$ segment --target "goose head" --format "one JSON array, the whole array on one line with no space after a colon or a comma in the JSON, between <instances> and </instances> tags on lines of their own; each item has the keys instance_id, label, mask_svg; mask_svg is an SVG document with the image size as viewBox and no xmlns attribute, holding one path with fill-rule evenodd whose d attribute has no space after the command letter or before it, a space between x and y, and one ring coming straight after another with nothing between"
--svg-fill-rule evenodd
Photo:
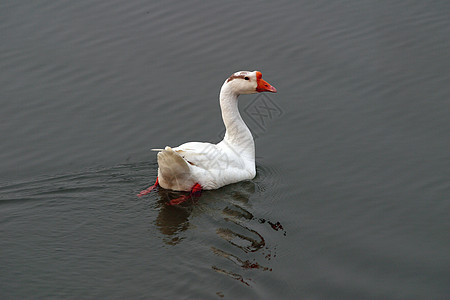
<instances>
[{"instance_id":1,"label":"goose head","mask_svg":"<svg viewBox=\"0 0 450 300\"><path fill-rule=\"evenodd\" d=\"M231 90L237 94L250 94L262 92L271 92L275 93L277 92L276 88L271 85L262 79L262 73L258 71L252 71L254 72L246 71L240 71L233 74L226 80L224 85L228 85Z\"/></svg>"}]
</instances>

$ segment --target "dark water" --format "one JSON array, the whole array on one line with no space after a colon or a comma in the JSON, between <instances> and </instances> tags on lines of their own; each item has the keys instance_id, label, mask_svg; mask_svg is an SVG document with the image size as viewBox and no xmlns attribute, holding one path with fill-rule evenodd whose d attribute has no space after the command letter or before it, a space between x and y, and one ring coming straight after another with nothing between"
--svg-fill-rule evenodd
<instances>
[{"instance_id":1,"label":"dark water","mask_svg":"<svg viewBox=\"0 0 450 300\"><path fill-rule=\"evenodd\" d=\"M168 1L157 3L141 1L2 1L0 8L0 292L1 299L50 298L171 299L446 299L450 293L450 115L450 4L446 1L352 1L281 1L270 3L255 1ZM219 141L223 130L217 96L224 79L237 70L258 70L279 90L278 94L241 96L241 113L256 137L258 175L254 180L203 193L198 203L181 208L167 207L164 202L177 195L162 191L138 199L135 194L154 182L157 170L156 157L149 149L191 141Z\"/></svg>"}]
</instances>

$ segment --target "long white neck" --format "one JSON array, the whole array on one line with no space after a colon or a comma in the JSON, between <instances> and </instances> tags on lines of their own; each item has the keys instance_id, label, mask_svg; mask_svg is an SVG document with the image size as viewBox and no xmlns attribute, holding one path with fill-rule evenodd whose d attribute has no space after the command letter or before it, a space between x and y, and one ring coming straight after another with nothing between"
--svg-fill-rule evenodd
<instances>
[{"instance_id":1,"label":"long white neck","mask_svg":"<svg viewBox=\"0 0 450 300\"><path fill-rule=\"evenodd\" d=\"M253 137L250 131L243 120L239 112L238 105L238 94L233 91L225 82L220 91L220 105L224 124L226 128L226 132L222 142L229 144L236 151L240 154L254 160L255 154L255 149Z\"/></svg>"}]
</instances>

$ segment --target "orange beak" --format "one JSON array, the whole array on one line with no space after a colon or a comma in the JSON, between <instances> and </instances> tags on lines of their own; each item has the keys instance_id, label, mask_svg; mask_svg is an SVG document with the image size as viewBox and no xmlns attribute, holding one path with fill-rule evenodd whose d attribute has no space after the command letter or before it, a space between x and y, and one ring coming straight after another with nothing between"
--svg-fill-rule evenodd
<instances>
[{"instance_id":1,"label":"orange beak","mask_svg":"<svg viewBox=\"0 0 450 300\"><path fill-rule=\"evenodd\" d=\"M269 83L262 79L262 74L258 70L257 75L257 86L256 91L259 92L270 92L275 93L277 92L276 88L269 84Z\"/></svg>"}]
</instances>

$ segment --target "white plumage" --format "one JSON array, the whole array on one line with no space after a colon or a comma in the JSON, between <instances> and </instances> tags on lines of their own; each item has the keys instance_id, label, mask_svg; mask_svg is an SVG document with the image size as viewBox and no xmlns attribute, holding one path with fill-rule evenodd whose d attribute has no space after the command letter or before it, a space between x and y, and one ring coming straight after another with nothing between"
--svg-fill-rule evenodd
<instances>
[{"instance_id":1,"label":"white plumage","mask_svg":"<svg viewBox=\"0 0 450 300\"><path fill-rule=\"evenodd\" d=\"M157 156L159 166L157 183L163 188L180 191L190 191L194 185L199 184L201 188L207 190L216 189L228 184L254 178L256 174L255 163L255 150L253 138L250 131L242 119L238 109L238 95L243 94L249 94L266 91L276 92L276 89L262 79L262 74L257 71L241 71L233 74L223 84L220 93L220 104L223 120L226 128L226 132L223 140L217 144L198 142L189 142L173 148L167 146L163 149L152 149L159 152Z\"/></svg>"}]
</instances>

